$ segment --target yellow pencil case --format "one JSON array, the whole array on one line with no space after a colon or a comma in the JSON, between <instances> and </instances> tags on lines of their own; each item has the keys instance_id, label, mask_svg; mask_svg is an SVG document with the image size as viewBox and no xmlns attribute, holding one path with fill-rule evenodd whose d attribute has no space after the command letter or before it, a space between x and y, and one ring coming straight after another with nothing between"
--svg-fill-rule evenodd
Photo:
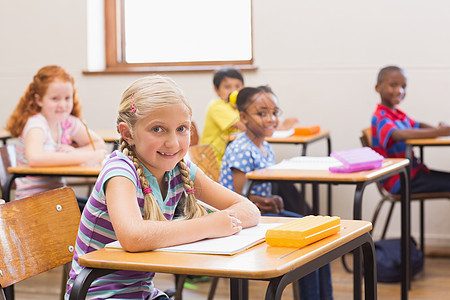
<instances>
[{"instance_id":1,"label":"yellow pencil case","mask_svg":"<svg viewBox=\"0 0 450 300\"><path fill-rule=\"evenodd\" d=\"M300 248L315 242L336 233L340 231L340 217L320 216L309 215L295 220L267 230L266 232L265 239L266 243L272 246Z\"/></svg>"}]
</instances>

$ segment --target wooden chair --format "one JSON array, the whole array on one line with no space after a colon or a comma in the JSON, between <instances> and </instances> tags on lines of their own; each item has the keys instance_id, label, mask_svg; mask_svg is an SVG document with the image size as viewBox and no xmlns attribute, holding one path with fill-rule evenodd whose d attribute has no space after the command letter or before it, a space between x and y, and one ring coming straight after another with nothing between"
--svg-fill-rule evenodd
<instances>
[{"instance_id":1,"label":"wooden chair","mask_svg":"<svg viewBox=\"0 0 450 300\"><path fill-rule=\"evenodd\" d=\"M3 290L23 280L54 268L72 262L80 218L80 213L74 192L68 186L25 198L0 205L0 243L2 247L2 254L0 258L0 300L6 299L11 300L13 293L9 293L7 299ZM65 293L65 278L63 278L63 286L62 293Z\"/></svg>"},{"instance_id":2,"label":"wooden chair","mask_svg":"<svg viewBox=\"0 0 450 300\"><path fill-rule=\"evenodd\" d=\"M377 182L377 187L381 197L380 201L378 203L373 215L372 220L373 227L375 227L375 222L377 221L379 213L384 203L390 203L390 207L388 213L382 233L381 239L384 239L388 228L394 207L395 203L401 201L400 195L391 194L383 188L379 182ZM418 193L409 195L411 201L415 200L420 202L420 248L423 254L424 252L424 204L425 200L442 199L450 199L450 193L440 192L433 193ZM372 147L372 138L371 129L370 127L363 130L360 139L363 146Z\"/></svg>"},{"instance_id":3,"label":"wooden chair","mask_svg":"<svg viewBox=\"0 0 450 300\"><path fill-rule=\"evenodd\" d=\"M197 145L189 147L189 154L190 160L196 164L203 172L213 180L217 182L219 181L219 177L220 173L219 167L214 151L212 147L208 145Z\"/></svg>"}]
</instances>

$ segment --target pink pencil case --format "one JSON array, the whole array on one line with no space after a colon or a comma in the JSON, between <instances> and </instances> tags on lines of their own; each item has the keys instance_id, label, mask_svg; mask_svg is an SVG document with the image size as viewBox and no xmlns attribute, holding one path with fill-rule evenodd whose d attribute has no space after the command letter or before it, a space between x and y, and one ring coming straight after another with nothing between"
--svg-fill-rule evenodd
<instances>
[{"instance_id":1,"label":"pink pencil case","mask_svg":"<svg viewBox=\"0 0 450 300\"><path fill-rule=\"evenodd\" d=\"M379 154L375 151L368 147L359 148L337 151L335 151L330 154L330 156L335 158L340 161L344 165L336 167L330 167L329 171L337 173L348 173L380 168L382 164L384 157Z\"/></svg>"}]
</instances>

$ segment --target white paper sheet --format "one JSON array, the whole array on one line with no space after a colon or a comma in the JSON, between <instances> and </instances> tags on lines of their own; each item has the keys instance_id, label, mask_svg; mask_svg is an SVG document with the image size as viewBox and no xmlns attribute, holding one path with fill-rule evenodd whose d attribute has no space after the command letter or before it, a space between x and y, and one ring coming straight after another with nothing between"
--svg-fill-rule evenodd
<instances>
[{"instance_id":1,"label":"white paper sheet","mask_svg":"<svg viewBox=\"0 0 450 300\"><path fill-rule=\"evenodd\" d=\"M283 138L288 137L294 134L295 132L294 128L289 130L277 130L273 133L272 137L275 138Z\"/></svg>"},{"instance_id":2,"label":"white paper sheet","mask_svg":"<svg viewBox=\"0 0 450 300\"><path fill-rule=\"evenodd\" d=\"M332 157L319 157L304 156L300 156L286 159L277 164L273 166L269 167L270 169L285 170L327 170L331 167L342 166L342 163L337 160L336 158Z\"/></svg>"},{"instance_id":3,"label":"white paper sheet","mask_svg":"<svg viewBox=\"0 0 450 300\"><path fill-rule=\"evenodd\" d=\"M266 230L282 224L279 223L271 223L269 224L260 224L251 228L247 228L234 235L226 237L210 239L206 239L192 243L156 249L153 251L181 252L188 253L216 254L231 255L239 252L251 247L264 241ZM119 240L106 245L105 248L113 248L122 249Z\"/></svg>"}]
</instances>

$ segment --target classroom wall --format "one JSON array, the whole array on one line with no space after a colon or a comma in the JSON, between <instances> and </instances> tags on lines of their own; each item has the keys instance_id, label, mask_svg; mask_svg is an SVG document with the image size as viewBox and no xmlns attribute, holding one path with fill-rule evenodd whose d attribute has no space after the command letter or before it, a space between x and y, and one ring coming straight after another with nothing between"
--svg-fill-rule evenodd
<instances>
[{"instance_id":1,"label":"classroom wall","mask_svg":"<svg viewBox=\"0 0 450 300\"><path fill-rule=\"evenodd\" d=\"M450 40L447 32L450 27L450 2L443 0L431 0L426 2L415 0L380 1L374 2L343 0L339 1L325 0L283 1L257 0L253 2L254 58L258 70L244 72L247 85L270 84L278 96L285 116L297 116L303 125L318 124L331 131L333 150L359 147L360 130L370 125L370 116L379 100L374 88L377 71L385 65L396 64L403 67L408 75L408 95L400 107L413 117L432 124L442 121L449 121L450 101ZM94 129L114 126L116 109L122 92L127 85L145 74L119 75L82 75L88 64L87 41L87 1L62 1L54 0L32 1L19 0L13 1L0 0L0 123L3 125L34 74L40 67L50 64L62 65L75 76L86 122ZM184 90L193 108L195 121L202 130L206 105L214 96L212 85L212 72L169 73ZM449 218L450 205L447 200L426 203L426 236L428 244L450 245ZM333 213L344 218L352 218L353 186L338 186L333 188ZM427 164L432 167L450 171L449 148L429 148L425 151ZM378 198L375 186L369 186L365 192L363 218L369 220ZM299 154L299 149L294 146L275 146L277 160ZM308 155L326 155L326 142L318 142L308 148ZM392 236L399 236L399 210L397 206L389 233ZM418 236L418 209L413 203L412 234ZM323 191L322 212L325 213L325 196Z\"/></svg>"}]
</instances>

